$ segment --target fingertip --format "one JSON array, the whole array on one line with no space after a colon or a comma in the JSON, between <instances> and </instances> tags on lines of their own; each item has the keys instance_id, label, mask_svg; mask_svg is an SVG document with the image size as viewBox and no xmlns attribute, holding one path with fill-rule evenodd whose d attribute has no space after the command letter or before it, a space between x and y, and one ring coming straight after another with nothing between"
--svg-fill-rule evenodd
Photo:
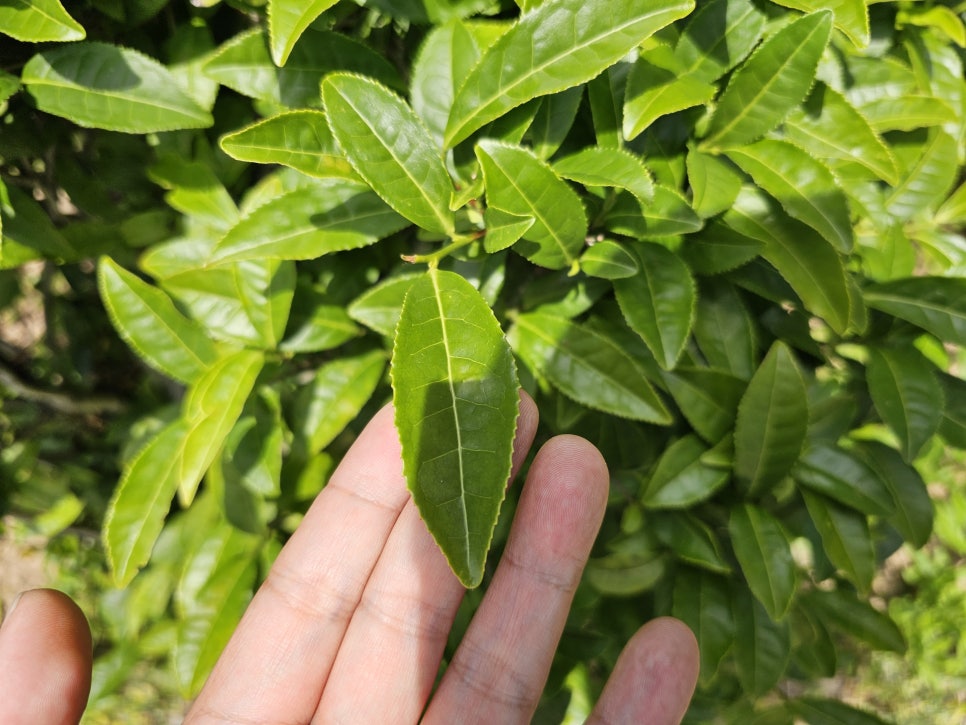
<instances>
[{"instance_id":1,"label":"fingertip","mask_svg":"<svg viewBox=\"0 0 966 725\"><path fill-rule=\"evenodd\" d=\"M614 722L646 722L655 725L678 725L687 711L697 683L700 665L698 644L694 634L683 622L671 617L661 617L647 623L633 636L621 654L589 723Z\"/></svg>"},{"instance_id":2,"label":"fingertip","mask_svg":"<svg viewBox=\"0 0 966 725\"><path fill-rule=\"evenodd\" d=\"M62 592L50 589L34 589L22 594L0 628L0 668L5 674L0 680L0 723L77 723L82 715L90 692L92 663L92 637L86 617L74 601Z\"/></svg>"}]
</instances>

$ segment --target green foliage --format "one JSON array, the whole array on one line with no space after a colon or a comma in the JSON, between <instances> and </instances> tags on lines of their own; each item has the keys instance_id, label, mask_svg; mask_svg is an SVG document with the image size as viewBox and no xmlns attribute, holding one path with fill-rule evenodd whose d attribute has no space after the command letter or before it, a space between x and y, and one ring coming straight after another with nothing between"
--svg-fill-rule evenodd
<instances>
[{"instance_id":1,"label":"green foliage","mask_svg":"<svg viewBox=\"0 0 966 725\"><path fill-rule=\"evenodd\" d=\"M691 721L877 721L831 701L805 697L764 708L781 680L832 676L849 638L881 650L902 651L906 640L891 618L868 603L874 574L901 538L922 546L933 527L932 501L913 463L939 441L966 448L966 384L949 369L949 349L966 344L966 186L966 103L960 10L940 3L606 0L342 2L79 3L22 0L0 11L0 31L10 36L0 83L0 311L21 306L32 270L56 276L87 303L78 316L50 283L43 287L51 331L69 330L69 350L30 349L29 365L9 351L31 347L3 338L0 422L0 474L17 484L7 504L23 511L61 511L101 530L108 564L129 617L99 661L96 698L108 698L149 633L185 696L194 695L268 565L365 420L392 396L408 482L426 524L464 584L485 586L507 534L499 523L521 384L542 407L541 435L577 432L601 447L613 475L611 504L548 688L547 710L594 696L620 645L650 616L674 613L696 630L703 674ZM62 400L23 381L56 374L68 392L97 400L110 375L111 405L60 411L114 425L87 477L35 444L70 425L43 426L18 399Z\"/></svg>"}]
</instances>

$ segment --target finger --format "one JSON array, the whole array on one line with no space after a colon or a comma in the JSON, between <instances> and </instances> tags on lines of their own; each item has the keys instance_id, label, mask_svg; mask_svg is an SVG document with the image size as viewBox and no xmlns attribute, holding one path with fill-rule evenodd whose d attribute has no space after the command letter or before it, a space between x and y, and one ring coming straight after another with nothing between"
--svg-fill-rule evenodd
<instances>
[{"instance_id":1,"label":"finger","mask_svg":"<svg viewBox=\"0 0 966 725\"><path fill-rule=\"evenodd\" d=\"M600 525L607 498L608 473L601 455L590 443L574 436L560 436L546 443L533 462L506 549L492 583L426 712L425 723L528 723L541 694L580 577Z\"/></svg>"},{"instance_id":2,"label":"finger","mask_svg":"<svg viewBox=\"0 0 966 725\"><path fill-rule=\"evenodd\" d=\"M85 616L73 601L61 592L45 589L37 589L24 592L0 628L0 722L11 725L39 723L63 724L79 722L89 696L92 665L92 643L90 630Z\"/></svg>"},{"instance_id":3,"label":"finger","mask_svg":"<svg viewBox=\"0 0 966 725\"><path fill-rule=\"evenodd\" d=\"M465 590L453 573L410 500L397 521L350 624L316 713L316 722L393 723L417 722L431 690L454 617ZM513 469L515 473L528 452L534 436L538 417L535 403L525 393L521 398L521 407L514 446Z\"/></svg>"},{"instance_id":4,"label":"finger","mask_svg":"<svg viewBox=\"0 0 966 725\"><path fill-rule=\"evenodd\" d=\"M666 617L651 621L639 630L624 649L594 711L588 721L588 725L603 725L609 723L648 723L654 725L677 725L684 717L695 688L699 672L699 654L696 639L688 627L676 619Z\"/></svg>"},{"instance_id":5,"label":"finger","mask_svg":"<svg viewBox=\"0 0 966 725\"><path fill-rule=\"evenodd\" d=\"M384 407L366 426L277 558L266 579L252 601L188 717L188 722L309 722L347 626L389 534L409 495L402 476L399 445L391 406Z\"/></svg>"}]
</instances>

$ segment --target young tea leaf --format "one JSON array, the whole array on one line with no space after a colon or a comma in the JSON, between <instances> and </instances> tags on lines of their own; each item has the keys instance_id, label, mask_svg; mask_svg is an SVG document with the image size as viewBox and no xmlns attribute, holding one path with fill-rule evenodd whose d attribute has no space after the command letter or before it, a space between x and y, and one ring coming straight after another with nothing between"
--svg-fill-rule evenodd
<instances>
[{"instance_id":1,"label":"young tea leaf","mask_svg":"<svg viewBox=\"0 0 966 725\"><path fill-rule=\"evenodd\" d=\"M487 51L469 74L456 96L446 129L445 144L450 147L469 137L473 132L512 109L534 98L573 87L590 80L618 61L656 31L688 13L693 7L692 0L630 0L616 4L602 0L559 0L545 3L525 15Z\"/></svg>"},{"instance_id":2,"label":"young tea leaf","mask_svg":"<svg viewBox=\"0 0 966 725\"><path fill-rule=\"evenodd\" d=\"M19 0L0 5L0 32L21 41L33 43L57 41L61 42L82 40L87 36L84 28L72 17L67 12L58 0Z\"/></svg>"},{"instance_id":3,"label":"young tea leaf","mask_svg":"<svg viewBox=\"0 0 966 725\"><path fill-rule=\"evenodd\" d=\"M802 101L813 84L818 63L828 43L832 25L832 12L825 10L812 13L791 22L762 43L755 52L732 76L716 107L704 144L712 149L739 146L756 140L776 127L792 109Z\"/></svg>"},{"instance_id":4,"label":"young tea leaf","mask_svg":"<svg viewBox=\"0 0 966 725\"><path fill-rule=\"evenodd\" d=\"M453 214L449 207L453 184L434 141L413 111L400 97L376 81L352 74L336 73L326 77L322 84L322 97L333 134L357 173L397 212L422 228L447 235L454 234Z\"/></svg>"},{"instance_id":5,"label":"young tea leaf","mask_svg":"<svg viewBox=\"0 0 966 725\"><path fill-rule=\"evenodd\" d=\"M432 269L413 283L407 294L396 331L391 370L396 421L402 447L405 476L417 508L457 576L467 588L479 585L509 475L518 408L518 385L512 353L490 308L477 290L458 274Z\"/></svg>"},{"instance_id":6,"label":"young tea leaf","mask_svg":"<svg viewBox=\"0 0 966 725\"><path fill-rule=\"evenodd\" d=\"M205 334L201 326L184 316L165 293L124 269L105 256L98 265L98 281L101 297L115 327L124 340L153 367L163 373L183 382L193 382L218 359L217 347Z\"/></svg>"},{"instance_id":7,"label":"young tea leaf","mask_svg":"<svg viewBox=\"0 0 966 725\"><path fill-rule=\"evenodd\" d=\"M268 20L271 52L273 61L279 66L284 66L295 44L302 34L319 15L338 1L336 0L313 0L307 3L297 0L268 0Z\"/></svg>"},{"instance_id":8,"label":"young tea leaf","mask_svg":"<svg viewBox=\"0 0 966 725\"><path fill-rule=\"evenodd\" d=\"M749 504L732 507L729 523L730 537L739 563L751 590L773 620L781 620L790 607L797 588L797 571L791 552L789 536L779 521L762 508Z\"/></svg>"}]
</instances>

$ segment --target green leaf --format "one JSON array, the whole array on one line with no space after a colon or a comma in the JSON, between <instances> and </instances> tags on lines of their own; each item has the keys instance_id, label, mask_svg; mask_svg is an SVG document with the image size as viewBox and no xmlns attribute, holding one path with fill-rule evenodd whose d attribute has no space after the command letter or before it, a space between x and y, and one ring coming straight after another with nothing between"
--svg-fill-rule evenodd
<instances>
[{"instance_id":1,"label":"green leaf","mask_svg":"<svg viewBox=\"0 0 966 725\"><path fill-rule=\"evenodd\" d=\"M178 418L158 432L126 466L108 506L103 528L103 537L106 555L115 584L126 587L149 559L180 481L181 452L189 424L184 418Z\"/></svg>"},{"instance_id":2,"label":"green leaf","mask_svg":"<svg viewBox=\"0 0 966 725\"><path fill-rule=\"evenodd\" d=\"M47 212L33 197L15 187L3 188L4 198L0 200L0 220L2 220L2 239L0 239L0 269L11 269L31 260L42 258L58 260L75 260L79 253L55 226Z\"/></svg>"},{"instance_id":3,"label":"green leaf","mask_svg":"<svg viewBox=\"0 0 966 725\"><path fill-rule=\"evenodd\" d=\"M692 368L678 367L674 372L663 372L662 377L672 398L692 427L702 438L710 443L716 443L733 428L738 405L746 387L745 382L723 371L698 367Z\"/></svg>"},{"instance_id":4,"label":"green leaf","mask_svg":"<svg viewBox=\"0 0 966 725\"><path fill-rule=\"evenodd\" d=\"M592 146L553 162L552 166L557 175L589 187L595 186L625 189L630 192L644 205L650 202L654 195L653 185L648 171L641 161L634 155L621 149Z\"/></svg>"},{"instance_id":5,"label":"green leaf","mask_svg":"<svg viewBox=\"0 0 966 725\"><path fill-rule=\"evenodd\" d=\"M849 326L852 302L842 260L834 248L814 230L788 216L773 202L756 189L746 187L739 195L733 207L724 217L725 223L736 231L766 244L761 256L773 265L804 302L809 311L823 318L835 332L842 334Z\"/></svg>"},{"instance_id":6,"label":"green leaf","mask_svg":"<svg viewBox=\"0 0 966 725\"><path fill-rule=\"evenodd\" d=\"M278 347L287 352L317 352L337 347L362 334L362 330L356 325L341 305L314 304L308 317L299 319L294 330L291 319L286 329L285 338Z\"/></svg>"},{"instance_id":7,"label":"green leaf","mask_svg":"<svg viewBox=\"0 0 966 725\"><path fill-rule=\"evenodd\" d=\"M215 173L211 166L202 162L190 162L172 154L159 154L158 161L148 168L148 175L151 180L168 190L164 200L173 208L222 232L238 221L239 215L238 209L230 195Z\"/></svg>"},{"instance_id":8,"label":"green leaf","mask_svg":"<svg viewBox=\"0 0 966 725\"><path fill-rule=\"evenodd\" d=\"M559 149L573 125L583 97L584 89L581 85L545 97L528 131L531 148L540 159L548 159Z\"/></svg>"},{"instance_id":9,"label":"green leaf","mask_svg":"<svg viewBox=\"0 0 966 725\"><path fill-rule=\"evenodd\" d=\"M386 87L370 79L348 74L327 75L322 84L322 96L331 130L356 172L397 212L424 229L452 236L454 232L453 214L448 207L454 185L429 133L406 103Z\"/></svg>"},{"instance_id":10,"label":"green leaf","mask_svg":"<svg viewBox=\"0 0 966 725\"><path fill-rule=\"evenodd\" d=\"M816 230L834 247L845 254L851 251L853 242L851 216L846 197L832 173L825 165L794 144L780 139L765 139L727 152L728 157L753 178L758 186L779 201L786 213Z\"/></svg>"},{"instance_id":11,"label":"green leaf","mask_svg":"<svg viewBox=\"0 0 966 725\"><path fill-rule=\"evenodd\" d=\"M759 47L733 75L718 102L703 145L712 148L722 148L739 146L756 140L776 127L794 107L804 99L813 83L818 63L829 41L832 23L832 12L818 11L792 21L763 42Z\"/></svg>"},{"instance_id":12,"label":"green leaf","mask_svg":"<svg viewBox=\"0 0 966 725\"><path fill-rule=\"evenodd\" d=\"M227 232L213 251L210 263L218 263L265 258L298 260L316 258L330 253L368 246L406 226L406 221L388 207L379 197L356 184L340 180L325 180L311 185L296 189L258 207Z\"/></svg>"},{"instance_id":13,"label":"green leaf","mask_svg":"<svg viewBox=\"0 0 966 725\"><path fill-rule=\"evenodd\" d=\"M945 342L966 346L966 279L955 277L937 277L923 276L902 279L871 285L863 290L863 298L868 306L907 321L935 335Z\"/></svg>"},{"instance_id":14,"label":"green leaf","mask_svg":"<svg viewBox=\"0 0 966 725\"><path fill-rule=\"evenodd\" d=\"M587 221L580 198L568 185L557 177L549 166L527 149L485 139L476 146L476 153L482 167L487 196L487 206L520 217L531 217L535 220L515 247L535 264L552 269L574 266L583 247L587 229Z\"/></svg>"},{"instance_id":15,"label":"green leaf","mask_svg":"<svg viewBox=\"0 0 966 725\"><path fill-rule=\"evenodd\" d=\"M703 229L686 237L680 254L696 274L705 275L717 275L731 271L746 264L759 256L765 245L762 241L748 236L729 227L716 218ZM734 197L728 203L729 210L735 201Z\"/></svg>"},{"instance_id":16,"label":"green leaf","mask_svg":"<svg viewBox=\"0 0 966 725\"><path fill-rule=\"evenodd\" d=\"M870 27L869 14L865 0L778 0L779 5L809 13L824 9L831 10L834 14L834 26L843 32L857 48L865 48L870 43Z\"/></svg>"},{"instance_id":17,"label":"green leaf","mask_svg":"<svg viewBox=\"0 0 966 725\"><path fill-rule=\"evenodd\" d=\"M496 318L477 290L457 274L432 268L412 285L405 300L396 333L391 370L396 420L402 446L405 476L417 508L457 576L466 587L476 587L482 580L485 562L510 471L512 447L518 411L518 385L513 357Z\"/></svg>"},{"instance_id":18,"label":"green leaf","mask_svg":"<svg viewBox=\"0 0 966 725\"><path fill-rule=\"evenodd\" d=\"M180 500L185 507L190 504L205 473L220 452L223 444L239 417L264 363L264 355L259 351L244 350L225 356L209 368L189 389L183 405L182 416L188 424L181 447L178 471Z\"/></svg>"},{"instance_id":19,"label":"green leaf","mask_svg":"<svg viewBox=\"0 0 966 725\"><path fill-rule=\"evenodd\" d=\"M889 616L873 608L867 601L858 599L853 592L841 587L832 591L813 590L804 595L804 604L815 616L831 625L879 650L901 653L905 652L907 646L901 630Z\"/></svg>"},{"instance_id":20,"label":"green leaf","mask_svg":"<svg viewBox=\"0 0 966 725\"><path fill-rule=\"evenodd\" d=\"M736 631L734 654L738 677L745 692L749 695L760 697L770 692L784 675L791 653L791 635L787 622L774 622L759 602L754 599L746 589L741 587L736 590L733 609Z\"/></svg>"},{"instance_id":21,"label":"green leaf","mask_svg":"<svg viewBox=\"0 0 966 725\"><path fill-rule=\"evenodd\" d=\"M959 171L956 140L944 131L937 128L929 131L924 143L912 143L905 149L900 145L894 146L902 168L904 157L909 160L900 174L900 180L885 200L886 209L897 219L908 220L938 208L952 188L958 177Z\"/></svg>"},{"instance_id":22,"label":"green leaf","mask_svg":"<svg viewBox=\"0 0 966 725\"><path fill-rule=\"evenodd\" d=\"M811 519L820 535L825 552L829 559L857 588L862 596L866 597L870 594L872 582L876 568L875 554L868 522L865 515L804 488L801 492Z\"/></svg>"},{"instance_id":23,"label":"green leaf","mask_svg":"<svg viewBox=\"0 0 966 725\"><path fill-rule=\"evenodd\" d=\"M750 496L759 496L781 481L791 470L801 453L807 431L808 411L807 394L804 381L791 349L784 342L776 341L752 378L739 404L735 430L735 475L745 483Z\"/></svg>"},{"instance_id":24,"label":"green leaf","mask_svg":"<svg viewBox=\"0 0 966 725\"><path fill-rule=\"evenodd\" d=\"M692 195L692 208L702 218L709 218L727 210L734 202L742 186L742 177L725 158L703 153L695 149L690 149L686 160L688 180Z\"/></svg>"},{"instance_id":25,"label":"green leaf","mask_svg":"<svg viewBox=\"0 0 966 725\"><path fill-rule=\"evenodd\" d=\"M732 507L728 525L731 541L740 566L752 592L774 621L781 620L789 610L797 588L797 570L791 553L789 536L779 521L762 508L749 504Z\"/></svg>"},{"instance_id":26,"label":"green leaf","mask_svg":"<svg viewBox=\"0 0 966 725\"><path fill-rule=\"evenodd\" d=\"M812 697L804 697L787 701L787 706L800 718L812 725L888 725L888 722L869 712L856 708L838 700L827 699Z\"/></svg>"},{"instance_id":27,"label":"green leaf","mask_svg":"<svg viewBox=\"0 0 966 725\"><path fill-rule=\"evenodd\" d=\"M688 268L677 255L659 244L641 243L628 249L638 258L639 270L635 276L615 281L614 286L617 300L628 325L639 334L662 367L667 370L674 369L690 333L696 298L695 284Z\"/></svg>"},{"instance_id":28,"label":"green leaf","mask_svg":"<svg viewBox=\"0 0 966 725\"><path fill-rule=\"evenodd\" d=\"M725 371L742 380L750 380L758 366L758 356L757 326L739 290L732 284L705 279L701 284L693 328L693 334L698 347L711 367Z\"/></svg>"},{"instance_id":29,"label":"green leaf","mask_svg":"<svg viewBox=\"0 0 966 725\"><path fill-rule=\"evenodd\" d=\"M284 67L295 44L302 34L320 14L335 4L338 0L316 0L306 3L295 0L268 0L268 23L272 58L276 65Z\"/></svg>"},{"instance_id":30,"label":"green leaf","mask_svg":"<svg viewBox=\"0 0 966 725\"><path fill-rule=\"evenodd\" d=\"M98 284L102 300L115 328L124 340L155 369L182 382L193 382L219 358L216 346L205 334L201 327L180 313L166 294L116 264L113 260L103 257L98 266Z\"/></svg>"},{"instance_id":31,"label":"green leaf","mask_svg":"<svg viewBox=\"0 0 966 725\"><path fill-rule=\"evenodd\" d=\"M830 444L820 443L808 447L791 474L802 485L866 514L887 516L895 512L892 494L881 479L853 453Z\"/></svg>"},{"instance_id":32,"label":"green leaf","mask_svg":"<svg viewBox=\"0 0 966 725\"><path fill-rule=\"evenodd\" d=\"M158 62L136 51L107 44L85 41L55 48L36 54L24 67L21 79L40 110L66 118L82 126L139 134L180 129L209 127L213 122L212 116L183 91L168 70Z\"/></svg>"},{"instance_id":33,"label":"green leaf","mask_svg":"<svg viewBox=\"0 0 966 725\"><path fill-rule=\"evenodd\" d=\"M522 217L503 211L498 208L490 206L484 210L484 223L486 232L484 238L484 250L491 254L508 248L520 240L533 225L536 220L531 216Z\"/></svg>"},{"instance_id":34,"label":"green leaf","mask_svg":"<svg viewBox=\"0 0 966 725\"><path fill-rule=\"evenodd\" d=\"M83 40L86 35L84 28L69 15L58 0L12 0L0 6L0 32L21 41L30 43L57 41L61 42Z\"/></svg>"},{"instance_id":35,"label":"green leaf","mask_svg":"<svg viewBox=\"0 0 966 725\"><path fill-rule=\"evenodd\" d=\"M456 92L479 57L480 52L476 41L464 23L455 19L443 25L433 28L426 37L412 65L410 89L410 100L413 110L429 130L436 144L441 147L447 122Z\"/></svg>"},{"instance_id":36,"label":"green leaf","mask_svg":"<svg viewBox=\"0 0 966 725\"><path fill-rule=\"evenodd\" d=\"M390 278L369 289L348 305L347 312L351 318L388 338L394 334L405 297L419 273L411 273Z\"/></svg>"},{"instance_id":37,"label":"green leaf","mask_svg":"<svg viewBox=\"0 0 966 725\"><path fill-rule=\"evenodd\" d=\"M953 108L943 99L928 95L924 95L912 92L898 97L879 97L862 104L860 110L863 116L867 118L871 127L878 133L884 133L892 131L914 131L926 127L935 127L944 125L954 114Z\"/></svg>"},{"instance_id":38,"label":"green leaf","mask_svg":"<svg viewBox=\"0 0 966 725\"><path fill-rule=\"evenodd\" d=\"M604 556L591 558L588 562L584 574L587 582L596 589L607 596L621 597L634 596L655 588L667 571L667 558L653 549L650 541L643 537L632 536L611 546L616 550Z\"/></svg>"},{"instance_id":39,"label":"green leaf","mask_svg":"<svg viewBox=\"0 0 966 725\"><path fill-rule=\"evenodd\" d=\"M731 604L731 598L727 579L717 575L687 567L681 567L675 572L672 597L671 614L685 623L694 633L699 645L701 681L706 683L714 677L722 660L735 642L735 625Z\"/></svg>"},{"instance_id":40,"label":"green leaf","mask_svg":"<svg viewBox=\"0 0 966 725\"><path fill-rule=\"evenodd\" d=\"M689 564L722 574L730 574L731 568L723 554L719 541L713 530L700 519L684 511L665 510L656 516L647 520L647 525L664 545L679 559Z\"/></svg>"},{"instance_id":41,"label":"green leaf","mask_svg":"<svg viewBox=\"0 0 966 725\"><path fill-rule=\"evenodd\" d=\"M761 38L765 29L766 15L750 0L713 0L703 3L689 16L673 51L682 66L682 73L706 82L713 82L740 63L750 54Z\"/></svg>"},{"instance_id":42,"label":"green leaf","mask_svg":"<svg viewBox=\"0 0 966 725\"><path fill-rule=\"evenodd\" d=\"M222 137L220 143L222 150L233 158L243 161L265 164L280 164L317 178L333 177L354 180L358 178L333 137L324 114L320 111L306 109L280 113L252 124Z\"/></svg>"},{"instance_id":43,"label":"green leaf","mask_svg":"<svg viewBox=\"0 0 966 725\"><path fill-rule=\"evenodd\" d=\"M642 211L640 203L631 195L623 192L618 195L605 219L606 228L615 233L642 239L657 239L693 233L701 229L703 223L683 196L676 190L660 184L654 184L654 199Z\"/></svg>"},{"instance_id":44,"label":"green leaf","mask_svg":"<svg viewBox=\"0 0 966 725\"><path fill-rule=\"evenodd\" d=\"M318 453L328 446L361 411L374 392L382 377L386 361L384 354L380 349L331 361L319 367L311 382L301 387L291 408L289 424L297 442L310 456Z\"/></svg>"},{"instance_id":45,"label":"green leaf","mask_svg":"<svg viewBox=\"0 0 966 725\"><path fill-rule=\"evenodd\" d=\"M225 43L204 65L205 74L220 83L248 97L291 108L316 107L320 105L319 84L326 74L336 71L348 71L367 76L397 90L405 88L396 70L389 61L362 43L339 33L308 28L293 49L285 66L278 68L272 60L266 33L257 27L249 32L238 34Z\"/></svg>"},{"instance_id":46,"label":"green leaf","mask_svg":"<svg viewBox=\"0 0 966 725\"><path fill-rule=\"evenodd\" d=\"M629 74L623 109L622 134L627 141L637 137L658 118L699 105L703 105L711 101L717 90L714 84L682 72L680 65L671 59L659 58L653 52L637 59Z\"/></svg>"},{"instance_id":47,"label":"green leaf","mask_svg":"<svg viewBox=\"0 0 966 725\"><path fill-rule=\"evenodd\" d=\"M188 699L197 695L235 629L250 600L258 572L257 557L261 538L240 531L229 525L221 524L212 527L209 535L192 554L185 565L178 599L182 605L177 624L177 633L172 656L175 674L182 695ZM190 594L183 592L190 587Z\"/></svg>"},{"instance_id":48,"label":"green leaf","mask_svg":"<svg viewBox=\"0 0 966 725\"><path fill-rule=\"evenodd\" d=\"M866 379L873 404L882 419L898 437L903 457L910 462L916 458L923 447L937 431L942 417L943 403L942 389L936 377L934 365L914 348L879 348L873 347L868 350L869 357L866 369Z\"/></svg>"},{"instance_id":49,"label":"green leaf","mask_svg":"<svg viewBox=\"0 0 966 725\"><path fill-rule=\"evenodd\" d=\"M476 130L510 110L534 98L573 87L590 80L615 63L656 31L688 13L694 6L689 0L632 0L615 5L604 0L560 0L542 5L527 14L484 53L480 61L470 72L455 98L446 131L445 144L448 148L467 138Z\"/></svg>"},{"instance_id":50,"label":"green leaf","mask_svg":"<svg viewBox=\"0 0 966 725\"><path fill-rule=\"evenodd\" d=\"M0 103L3 103L16 93L21 89L21 83L19 77L0 70Z\"/></svg>"},{"instance_id":51,"label":"green leaf","mask_svg":"<svg viewBox=\"0 0 966 725\"><path fill-rule=\"evenodd\" d=\"M628 250L626 246L610 240L602 240L587 249L580 258L580 268L586 275L607 279L622 279L636 275L640 268L635 254Z\"/></svg>"},{"instance_id":52,"label":"green leaf","mask_svg":"<svg viewBox=\"0 0 966 725\"><path fill-rule=\"evenodd\" d=\"M859 455L865 464L870 467L891 492L896 512L887 519L911 545L918 548L926 544L933 529L934 507L925 482L917 470L911 465L904 461L897 451L878 442L864 441L859 444L855 452Z\"/></svg>"},{"instance_id":53,"label":"green leaf","mask_svg":"<svg viewBox=\"0 0 966 725\"><path fill-rule=\"evenodd\" d=\"M570 398L589 407L622 417L665 425L671 423L671 417L643 373L627 353L603 335L563 318L538 312L519 315L508 334L511 346L530 368L548 379L553 385Z\"/></svg>"},{"instance_id":54,"label":"green leaf","mask_svg":"<svg viewBox=\"0 0 966 725\"><path fill-rule=\"evenodd\" d=\"M687 508L714 495L730 478L729 471L725 468L706 464L703 459L711 450L694 435L686 435L667 447L644 484L640 499L645 507L654 509L671 508Z\"/></svg>"},{"instance_id":55,"label":"green leaf","mask_svg":"<svg viewBox=\"0 0 966 725\"><path fill-rule=\"evenodd\" d=\"M805 103L791 111L784 121L783 128L786 137L817 158L856 163L866 168L888 184L895 185L899 178L895 159L889 147L872 127L866 117L861 113L841 94L823 83L817 82Z\"/></svg>"},{"instance_id":56,"label":"green leaf","mask_svg":"<svg viewBox=\"0 0 966 725\"><path fill-rule=\"evenodd\" d=\"M945 405L939 433L950 444L958 448L966 448L966 382L960 378L945 374L940 374L939 378L941 384L946 405Z\"/></svg>"}]
</instances>

